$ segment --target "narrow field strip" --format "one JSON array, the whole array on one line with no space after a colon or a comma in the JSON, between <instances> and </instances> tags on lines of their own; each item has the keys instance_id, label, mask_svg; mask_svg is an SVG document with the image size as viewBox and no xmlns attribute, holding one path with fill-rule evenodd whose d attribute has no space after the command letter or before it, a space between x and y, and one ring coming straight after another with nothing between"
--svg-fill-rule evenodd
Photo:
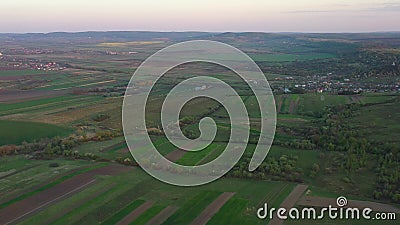
<instances>
[{"instance_id":1,"label":"narrow field strip","mask_svg":"<svg viewBox=\"0 0 400 225\"><path fill-rule=\"evenodd\" d=\"M64 199L68 197L73 195L82 190L88 186L94 183L97 180L92 180L62 195L55 198L54 199L42 204L31 210L15 218L10 221L6 222L4 225L12 224L21 221L31 215L37 213L44 208L48 206Z\"/></svg>"},{"instance_id":2,"label":"narrow field strip","mask_svg":"<svg viewBox=\"0 0 400 225\"><path fill-rule=\"evenodd\" d=\"M0 175L0 180L17 174L28 170L39 166L41 165L39 164L35 165L34 165L20 169L21 170L14 171L5 175L1 176Z\"/></svg>"},{"instance_id":3,"label":"narrow field strip","mask_svg":"<svg viewBox=\"0 0 400 225\"><path fill-rule=\"evenodd\" d=\"M28 111L30 112L34 112L34 111L46 109L59 106L64 106L67 104L75 103L79 103L85 100L88 100L93 98L94 97L89 97L73 96L74 97L66 98L57 98L52 101L48 102L48 103L44 102L41 104L32 105L28 104L25 105L21 104L20 107L16 107L15 109L4 110L0 110L0 115L4 116L5 115L21 113Z\"/></svg>"},{"instance_id":4,"label":"narrow field strip","mask_svg":"<svg viewBox=\"0 0 400 225\"><path fill-rule=\"evenodd\" d=\"M207 155L214 147L215 149L215 145L211 144L205 149L199 152L191 152L179 149L179 148L174 150L171 152L165 155L164 157L168 159L169 161L184 165L188 164L189 165L194 165ZM190 147L192 146L188 146L186 147Z\"/></svg>"},{"instance_id":5,"label":"narrow field strip","mask_svg":"<svg viewBox=\"0 0 400 225\"><path fill-rule=\"evenodd\" d=\"M0 205L0 209L2 209L14 203L25 199L43 191L44 191L57 185L68 179L80 174L90 171L90 170L98 168L101 165L96 165L98 166L91 167L87 167L68 172L64 175L61 177L55 179L51 179L51 181L42 186L41 186L34 190L30 192L25 193L19 196L5 202Z\"/></svg>"},{"instance_id":6,"label":"narrow field strip","mask_svg":"<svg viewBox=\"0 0 400 225\"><path fill-rule=\"evenodd\" d=\"M119 165L113 165L103 166L96 168L88 168L82 171L78 171L79 175L71 174L63 177L58 180L30 193L17 201L15 200L6 204L0 212L0 224L8 224L11 222L18 220L26 215L48 206L53 203L55 199L59 200L79 191L93 183L97 175L114 175L120 172L127 171L127 168Z\"/></svg>"},{"instance_id":7,"label":"narrow field strip","mask_svg":"<svg viewBox=\"0 0 400 225\"><path fill-rule=\"evenodd\" d=\"M226 204L222 206L220 210L207 222L207 225L211 225L232 224L241 224L241 220L243 219L243 211L245 210L246 206L248 203L248 201L244 199L240 199L232 198L230 200L226 202Z\"/></svg>"},{"instance_id":8,"label":"narrow field strip","mask_svg":"<svg viewBox=\"0 0 400 225\"><path fill-rule=\"evenodd\" d=\"M178 208L174 206L168 206L168 207L164 209L159 213L147 222L146 225L160 225L165 222L168 218L178 210Z\"/></svg>"},{"instance_id":9,"label":"narrow field strip","mask_svg":"<svg viewBox=\"0 0 400 225\"><path fill-rule=\"evenodd\" d=\"M46 110L44 115L56 115L60 113L68 112L72 110L76 110L88 107L99 104L105 104L101 101L105 100L100 97L96 96L97 97L87 97L79 99L75 101L70 101L68 105L63 104L55 105L51 107L40 109L36 112L40 112Z\"/></svg>"},{"instance_id":10,"label":"narrow field strip","mask_svg":"<svg viewBox=\"0 0 400 225\"><path fill-rule=\"evenodd\" d=\"M23 221L20 225L24 225L35 224L39 223L43 225L53 224L53 222L60 218L64 216L76 208L79 207L94 198L105 193L107 190L111 189L117 184L111 183L103 185L99 182L94 185L92 185L84 190L60 202L55 204L47 209Z\"/></svg>"},{"instance_id":11,"label":"narrow field strip","mask_svg":"<svg viewBox=\"0 0 400 225\"><path fill-rule=\"evenodd\" d=\"M146 211L142 214L139 217L129 224L130 225L144 225L150 220L153 218L165 208L165 206L159 205L155 205L157 206L153 206Z\"/></svg>"},{"instance_id":12,"label":"narrow field strip","mask_svg":"<svg viewBox=\"0 0 400 225\"><path fill-rule=\"evenodd\" d=\"M178 160L175 162L181 165L188 166L193 166L200 162L200 161L217 148L220 147L216 144L211 144L201 151L195 152L188 152L185 154Z\"/></svg>"},{"instance_id":13,"label":"narrow field strip","mask_svg":"<svg viewBox=\"0 0 400 225\"><path fill-rule=\"evenodd\" d=\"M136 219L150 208L153 204L153 202L149 202L149 201L144 203L130 213L121 220L114 225L128 225ZM112 225L111 223L110 225Z\"/></svg>"},{"instance_id":14,"label":"narrow field strip","mask_svg":"<svg viewBox=\"0 0 400 225\"><path fill-rule=\"evenodd\" d=\"M61 97L46 98L35 100L30 100L21 102L13 103L3 103L0 107L0 112L15 110L25 108L33 107L38 107L42 105L45 105L55 103L62 101L74 100L75 99L80 97L78 96L63 96Z\"/></svg>"},{"instance_id":15,"label":"narrow field strip","mask_svg":"<svg viewBox=\"0 0 400 225\"><path fill-rule=\"evenodd\" d=\"M177 161L184 156L187 152L183 150L177 149L169 153L165 156L165 158L172 162L176 162Z\"/></svg>"},{"instance_id":16,"label":"narrow field strip","mask_svg":"<svg viewBox=\"0 0 400 225\"><path fill-rule=\"evenodd\" d=\"M264 202L271 202L271 205L274 206L279 206L292 191L293 191L294 187L292 186L293 185L285 184L285 186L279 190L279 192L273 196L273 198L269 200Z\"/></svg>"},{"instance_id":17,"label":"narrow field strip","mask_svg":"<svg viewBox=\"0 0 400 225\"><path fill-rule=\"evenodd\" d=\"M103 225L113 225L119 222L120 221L132 212L145 203L145 201L143 200L135 200L127 206L121 210L105 221L100 224Z\"/></svg>"},{"instance_id":18,"label":"narrow field strip","mask_svg":"<svg viewBox=\"0 0 400 225\"><path fill-rule=\"evenodd\" d=\"M205 191L201 193L196 195L196 196L189 200L162 224L167 225L187 225L188 221L192 221L193 220L209 205L223 193L219 192L213 192Z\"/></svg>"},{"instance_id":19,"label":"narrow field strip","mask_svg":"<svg viewBox=\"0 0 400 225\"><path fill-rule=\"evenodd\" d=\"M297 185L292 191L286 198L282 203L280 206L280 208L284 208L288 209L292 208L301 197L308 187L307 185ZM285 222L276 217L275 217L267 224L272 225L281 225Z\"/></svg>"},{"instance_id":20,"label":"narrow field strip","mask_svg":"<svg viewBox=\"0 0 400 225\"><path fill-rule=\"evenodd\" d=\"M64 173L58 175L54 177L47 179L41 183L32 187L28 189L21 190L20 192L9 195L8 197L0 201L0 209L1 209L7 205L3 205L11 202L12 201L18 201L18 199L22 200L24 196L26 197L28 193L29 193L33 192L50 184L57 181L57 180L61 179L66 176L70 175L77 172L89 167L90 166L83 166L85 167L81 167L75 168Z\"/></svg>"},{"instance_id":21,"label":"narrow field strip","mask_svg":"<svg viewBox=\"0 0 400 225\"><path fill-rule=\"evenodd\" d=\"M225 150L226 146L226 144L221 144L217 147L202 159L197 163L197 165L206 164L204 163L210 162L215 159Z\"/></svg>"},{"instance_id":22,"label":"narrow field strip","mask_svg":"<svg viewBox=\"0 0 400 225\"><path fill-rule=\"evenodd\" d=\"M97 224L108 220L116 215L116 213L123 212L123 216L117 217L117 221L121 220L124 216L128 214L132 211L127 208L131 203L138 200L142 196L147 193L148 189L137 189L140 187L148 185L149 180L138 180L137 183L125 183L118 185L99 196L94 199L92 199L88 202L65 216L61 218L52 224L58 224L63 225L67 223L70 224L82 225L83 224Z\"/></svg>"},{"instance_id":23,"label":"narrow field strip","mask_svg":"<svg viewBox=\"0 0 400 225\"><path fill-rule=\"evenodd\" d=\"M236 193L228 192L222 194L215 200L199 215L189 224L192 225L205 225L221 208L229 199L233 197Z\"/></svg>"},{"instance_id":24,"label":"narrow field strip","mask_svg":"<svg viewBox=\"0 0 400 225\"><path fill-rule=\"evenodd\" d=\"M115 151L120 149L124 147L126 147L126 143L127 142L124 141L120 142L116 144L112 145L100 150L100 152Z\"/></svg>"},{"instance_id":25,"label":"narrow field strip","mask_svg":"<svg viewBox=\"0 0 400 225\"><path fill-rule=\"evenodd\" d=\"M116 191L117 187L112 187L101 195L94 198L77 207L60 217L53 221L52 220L52 224L61 224L59 225L65 224L68 222L72 223L74 221L70 219L75 217L74 216L74 215L79 214L84 214L87 208L88 208L93 205L101 203L106 201L104 199L110 195L111 193Z\"/></svg>"},{"instance_id":26,"label":"narrow field strip","mask_svg":"<svg viewBox=\"0 0 400 225\"><path fill-rule=\"evenodd\" d=\"M94 105L101 101L101 99L90 97L86 97L88 98L81 98L64 102L66 101L62 101L58 103L53 103L50 105L44 105L37 107L30 109L32 108L22 108L12 112L8 111L4 114L0 111L0 116L4 116L5 118L14 114L33 114L31 115L39 114L47 116L48 115L53 115L59 113L66 112L72 109L82 108Z\"/></svg>"},{"instance_id":27,"label":"narrow field strip","mask_svg":"<svg viewBox=\"0 0 400 225\"><path fill-rule=\"evenodd\" d=\"M264 198L260 200L259 204L261 205L265 203L266 202L270 203L271 202L270 200L274 199L276 197L277 193L278 193L284 189L284 188L279 187L281 186L277 186L275 187L269 192L268 193Z\"/></svg>"}]
</instances>

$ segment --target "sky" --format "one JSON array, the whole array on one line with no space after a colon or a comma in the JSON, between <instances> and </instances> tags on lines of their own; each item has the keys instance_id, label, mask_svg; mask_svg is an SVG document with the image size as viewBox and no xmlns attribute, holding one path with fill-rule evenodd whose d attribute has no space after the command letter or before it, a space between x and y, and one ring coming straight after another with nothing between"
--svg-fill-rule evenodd
<instances>
[{"instance_id":1,"label":"sky","mask_svg":"<svg viewBox=\"0 0 400 225\"><path fill-rule=\"evenodd\" d=\"M363 32L400 31L400 0L0 0L0 33L58 32L97 31L134 30L147 31L178 31L247 32Z\"/></svg>"}]
</instances>

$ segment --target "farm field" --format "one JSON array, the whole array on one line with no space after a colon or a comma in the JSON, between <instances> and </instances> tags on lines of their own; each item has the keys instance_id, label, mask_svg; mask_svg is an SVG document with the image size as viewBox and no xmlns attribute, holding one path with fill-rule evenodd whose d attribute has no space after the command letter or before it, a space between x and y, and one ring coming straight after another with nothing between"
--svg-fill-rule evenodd
<instances>
[{"instance_id":1,"label":"farm field","mask_svg":"<svg viewBox=\"0 0 400 225\"><path fill-rule=\"evenodd\" d=\"M8 121L0 120L0 145L15 144L20 144L25 141L29 142L43 138L48 137L50 138L58 136L63 137L61 136L66 136L72 132L72 130L68 128L64 127L47 124L41 123L30 122L16 121Z\"/></svg>"},{"instance_id":2,"label":"farm field","mask_svg":"<svg viewBox=\"0 0 400 225\"><path fill-rule=\"evenodd\" d=\"M60 224L68 218L69 223L74 223L72 221L89 223L100 222L104 224L113 224L123 218L146 201L152 201L154 206L149 208L143 216L139 216L137 223L140 224L159 213L163 209L168 206L173 206L179 209L163 224L178 223L186 224L184 221L193 220L209 204L219 196L222 191L227 189L236 193L232 199L240 199L235 201L245 203L246 207L255 207L263 200L270 200L275 204L279 204L293 185L276 182L252 181L241 181L237 179L223 179L210 185L192 189L173 187L159 182L149 177L139 169L128 169L127 172L119 173L112 176L101 176L97 178L95 182L76 194L59 201L55 202L45 207L42 211L26 220L23 224L33 223L44 218L54 218L53 224ZM27 196L18 198L21 199L9 205L19 204L18 202L28 201L31 198L40 195L48 190L57 190L62 187L66 188L67 183L60 183L37 192L31 197ZM69 180L61 181L70 183L74 180L89 179L88 174L100 169L108 167L104 165L98 169L84 169L88 171L69 176ZM81 199L85 199L97 193L99 195L88 202L82 202ZM106 214L98 214L97 208L104 208ZM246 217L246 211L243 207L238 213ZM264 190L255 196L252 193L257 190ZM75 209L71 208L73 203L81 205L75 205ZM121 184L117 186L111 185L116 182ZM126 184L119 183L124 179ZM59 217L53 214L58 211ZM275 193L280 193L279 197ZM249 220L252 216L247 216ZM218 220L217 216L214 220ZM115 199L117 196L119 200Z\"/></svg>"},{"instance_id":3,"label":"farm field","mask_svg":"<svg viewBox=\"0 0 400 225\"><path fill-rule=\"evenodd\" d=\"M266 203L271 207L293 205L303 208L305 199L316 201L323 199L335 200L339 196L345 196L351 201L360 201L364 204L383 204L387 207L400 208L399 158L400 106L399 54L385 50L387 44L400 47L400 38L393 34L278 34L250 33L208 33L84 32L77 34L23 34L14 36L0 35L2 46L0 58L0 224L40 225L45 224L111 224L149 224L153 225L206 224L241 224L246 225L276 223L257 218L257 210ZM165 47L183 40L193 40L198 38L224 42L242 50L252 58L266 76L273 91L277 115L276 133L268 155L255 171L250 172L248 168L260 136L262 119L257 99L246 83L235 72L216 64L204 62L183 64L171 69L158 82L137 82L131 88L135 90L133 95L140 95L142 90L154 84L146 105L146 128L142 132L147 133L158 152L172 162L187 166L201 166L214 160L226 149L231 133L231 122L226 109L219 102L203 97L195 98L185 104L176 122L186 137L194 140L200 136L199 121L206 116L212 118L217 126L217 133L212 143L201 151L187 152L180 149L169 141L162 126L160 113L166 96L172 87L189 78L197 76L209 76L220 79L233 87L246 106L250 123L250 132L245 153L231 171L216 181L197 187L179 187L158 181L140 168L130 151L143 152L153 147L142 142L134 149L128 149L122 127L122 107L127 86L132 74L147 57ZM373 221L325 221L278 221L279 224L374 224ZM264 84L252 81L257 88L264 88ZM227 60L236 60L234 56L226 55ZM383 224L396 224L391 221L379 221ZM210 85L198 93L206 93ZM201 84L192 91L204 88ZM134 141L143 140L133 136Z\"/></svg>"}]
</instances>

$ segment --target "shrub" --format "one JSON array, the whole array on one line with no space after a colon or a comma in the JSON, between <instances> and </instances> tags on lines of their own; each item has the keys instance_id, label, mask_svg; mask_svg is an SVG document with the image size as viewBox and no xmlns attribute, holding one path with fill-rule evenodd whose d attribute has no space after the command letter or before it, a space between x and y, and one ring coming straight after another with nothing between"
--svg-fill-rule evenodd
<instances>
[{"instance_id":1,"label":"shrub","mask_svg":"<svg viewBox=\"0 0 400 225\"><path fill-rule=\"evenodd\" d=\"M50 162L49 167L54 168L61 166L57 163L51 163Z\"/></svg>"}]
</instances>

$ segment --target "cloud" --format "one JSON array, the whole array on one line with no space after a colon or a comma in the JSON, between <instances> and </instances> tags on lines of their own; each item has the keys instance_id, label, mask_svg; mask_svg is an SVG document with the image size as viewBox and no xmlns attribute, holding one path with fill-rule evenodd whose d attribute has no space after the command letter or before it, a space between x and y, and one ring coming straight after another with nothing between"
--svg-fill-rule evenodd
<instances>
[{"instance_id":1,"label":"cloud","mask_svg":"<svg viewBox=\"0 0 400 225\"><path fill-rule=\"evenodd\" d=\"M391 12L398 12L396 11L400 12L400 3L386 3L382 4L380 6L372 7L367 10L372 11L376 11L380 12L378 11Z\"/></svg>"},{"instance_id":2,"label":"cloud","mask_svg":"<svg viewBox=\"0 0 400 225\"><path fill-rule=\"evenodd\" d=\"M285 13L301 14L304 13L335 13L340 11L338 10L297 10L293 11L286 11Z\"/></svg>"},{"instance_id":3,"label":"cloud","mask_svg":"<svg viewBox=\"0 0 400 225\"><path fill-rule=\"evenodd\" d=\"M391 3L376 3L372 5L355 7L354 5L348 5L342 4L330 5L328 10L300 10L286 11L283 13L302 14L324 13L329 13L350 12L400 12L400 2L393 2Z\"/></svg>"}]
</instances>

